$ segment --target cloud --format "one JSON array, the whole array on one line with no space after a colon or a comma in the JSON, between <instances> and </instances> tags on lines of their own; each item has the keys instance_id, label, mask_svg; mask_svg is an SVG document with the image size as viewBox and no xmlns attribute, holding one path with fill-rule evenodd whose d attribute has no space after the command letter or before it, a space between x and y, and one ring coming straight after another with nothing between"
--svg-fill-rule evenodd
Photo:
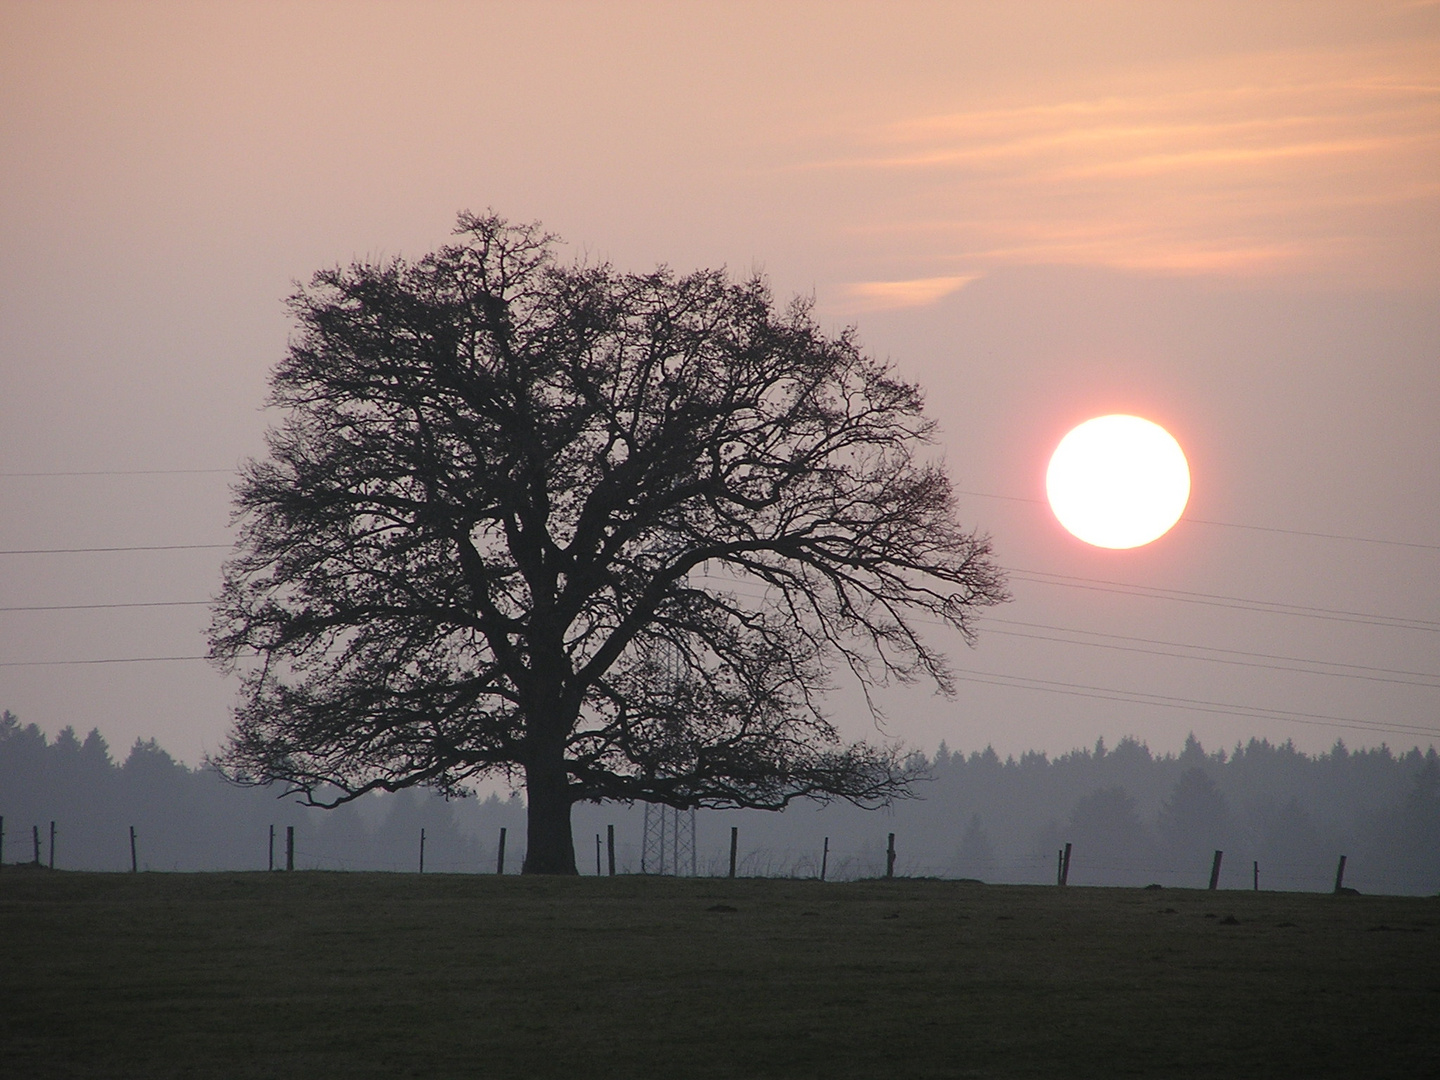
<instances>
[{"instance_id":1,"label":"cloud","mask_svg":"<svg viewBox=\"0 0 1440 1080\"><path fill-rule=\"evenodd\" d=\"M828 173L870 196L862 228L881 236L932 237L926 253L937 268L957 264L981 268L1020 263L1084 264L1179 273L1323 273L1433 276L1440 264L1440 141L1440 41L1422 40L1387 47L1209 57L1178 67L1114 74L1101 94L1060 87L1030 102L903 117L853 132L849 144L807 163L811 175ZM930 302L936 277L913 282L872 282L852 287L854 295L893 305Z\"/></svg>"},{"instance_id":2,"label":"cloud","mask_svg":"<svg viewBox=\"0 0 1440 1080\"><path fill-rule=\"evenodd\" d=\"M847 286L848 294L860 302L860 306L868 310L881 310L929 305L959 290L983 275L969 274L895 281L857 282Z\"/></svg>"}]
</instances>

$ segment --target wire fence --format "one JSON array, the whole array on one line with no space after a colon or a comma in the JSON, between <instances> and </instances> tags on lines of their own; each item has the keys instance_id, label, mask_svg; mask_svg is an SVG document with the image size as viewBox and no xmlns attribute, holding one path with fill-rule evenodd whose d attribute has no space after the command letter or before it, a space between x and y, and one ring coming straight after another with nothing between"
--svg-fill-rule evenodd
<instances>
[{"instance_id":1,"label":"wire fence","mask_svg":"<svg viewBox=\"0 0 1440 1080\"><path fill-rule=\"evenodd\" d=\"M958 864L953 854L921 846L908 848L901 836L891 868L886 843L877 840L858 844L831 843L827 836L820 845L738 844L734 864L734 877L850 882L888 877L978 881L983 883L1115 887L1207 888L1214 870L1217 888L1294 892L1333 891L1344 872L1346 883L1362 892L1440 894L1440 866L1418 861L1399 867L1337 851L1332 858L1261 860L1246 852L1164 859L1092 855L1079 848L1054 854L1012 854ZM255 836L254 858L202 866L168 848L152 852L145 829L114 830L111 858L65 858L66 831L60 821L21 826L0 816L0 869L21 867L66 870L203 872L251 870L468 874L520 873L526 855L523 829L502 828L493 838L448 830L428 832L422 827L410 838L351 837L342 842L304 828L272 826L268 836ZM590 836L576 835L577 871L583 876L629 875L691 876L689 861L658 874L643 861L643 839L607 830ZM697 845L693 876L716 879L732 876L729 845Z\"/></svg>"}]
</instances>

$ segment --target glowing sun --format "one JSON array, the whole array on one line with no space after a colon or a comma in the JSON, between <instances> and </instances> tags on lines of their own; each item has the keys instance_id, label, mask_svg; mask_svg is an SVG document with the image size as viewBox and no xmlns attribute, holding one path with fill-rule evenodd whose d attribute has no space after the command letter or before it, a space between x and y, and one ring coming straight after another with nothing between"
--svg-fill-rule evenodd
<instances>
[{"instance_id":1,"label":"glowing sun","mask_svg":"<svg viewBox=\"0 0 1440 1080\"><path fill-rule=\"evenodd\" d=\"M1177 441L1163 427L1142 418L1128 415L1106 415L1089 420L1072 429L1061 441L1052 455L1046 474L1047 497L1057 519L1073 536L1098 547L1126 549L1148 544L1167 532L1181 517L1190 495L1190 475L1187 460Z\"/></svg>"}]
</instances>

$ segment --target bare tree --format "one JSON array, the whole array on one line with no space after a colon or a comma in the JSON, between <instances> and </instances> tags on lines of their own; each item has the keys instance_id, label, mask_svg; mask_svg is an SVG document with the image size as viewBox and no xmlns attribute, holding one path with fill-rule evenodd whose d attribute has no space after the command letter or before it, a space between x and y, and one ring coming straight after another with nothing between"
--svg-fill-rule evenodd
<instances>
[{"instance_id":1,"label":"bare tree","mask_svg":"<svg viewBox=\"0 0 1440 1080\"><path fill-rule=\"evenodd\" d=\"M529 811L526 872L575 874L569 811L577 800L647 800L678 806L781 808L799 796L880 804L904 792L910 778L895 748L841 744L820 703L838 660L864 685L925 677L950 690L945 663L916 629L916 618L939 619L970 637L975 609L1005 599L988 541L958 527L944 471L913 456L931 434L919 391L861 353L848 334L827 338L799 301L778 312L762 279L734 282L722 272L622 274L607 266L559 265L550 235L491 216L461 215L456 242L422 259L323 271L290 300L299 329L272 379L271 404L287 411L265 461L248 463L237 488L238 552L228 564L210 635L213 659L243 676L243 700L219 764L241 783L278 783L316 805L335 805L371 791L428 785L450 793L485 773L524 777Z\"/></svg>"}]
</instances>

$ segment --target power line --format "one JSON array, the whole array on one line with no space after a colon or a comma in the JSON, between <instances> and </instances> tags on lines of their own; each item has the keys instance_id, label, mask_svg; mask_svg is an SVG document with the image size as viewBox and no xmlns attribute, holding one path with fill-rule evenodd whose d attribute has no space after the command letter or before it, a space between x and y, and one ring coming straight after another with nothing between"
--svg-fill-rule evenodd
<instances>
[{"instance_id":1,"label":"power line","mask_svg":"<svg viewBox=\"0 0 1440 1080\"><path fill-rule=\"evenodd\" d=\"M0 662L0 667L41 666L91 665L104 664L208 660L207 656L162 656L160 657L135 657L65 660Z\"/></svg>"},{"instance_id":2,"label":"power line","mask_svg":"<svg viewBox=\"0 0 1440 1080\"><path fill-rule=\"evenodd\" d=\"M1221 527L1334 540L1440 551L1440 544L1435 544L1393 540L1347 534L1341 534L1238 523L1196 518L1186 515L1179 519L1190 523ZM958 489L954 493L961 495L1037 505L1046 505L1045 500Z\"/></svg>"},{"instance_id":3,"label":"power line","mask_svg":"<svg viewBox=\"0 0 1440 1080\"><path fill-rule=\"evenodd\" d=\"M1129 583L1013 568L1006 568L1015 579L1035 583L1171 600L1209 606L1337 621L1440 633L1440 623L1435 621L1280 603L1218 594L1134 585Z\"/></svg>"},{"instance_id":4,"label":"power line","mask_svg":"<svg viewBox=\"0 0 1440 1080\"><path fill-rule=\"evenodd\" d=\"M1303 617L1440 633L1440 622L1334 609L1318 608L1216 594L1135 585L1127 583L1011 567L1002 568L1014 579L1035 583L1200 604L1231 609ZM717 581L732 589L738 581L706 574L705 579ZM764 598L758 593L749 593L754 598ZM1426 674L1401 672L1405 674Z\"/></svg>"},{"instance_id":5,"label":"power line","mask_svg":"<svg viewBox=\"0 0 1440 1080\"><path fill-rule=\"evenodd\" d=\"M1115 640L1166 646L1172 648L1212 652L1263 660L1274 660L1317 667L1336 667L1349 669L1345 672L1314 671L1307 668L1287 668L1279 665L1249 664L1243 666L1273 667L1277 670L1292 670L1312 674L1357 677L1361 675L1350 676L1349 672L1368 672L1377 675L1409 676L1418 679L1440 681L1440 674L1319 660L1243 650L1229 649L1167 641L1150 638L1110 634L1006 619L983 615L984 622L1051 631L1059 633L1107 638ZM739 594L760 600L766 599L763 593L754 589L735 589L739 582L706 574L703 579L718 582ZM1093 643L1023 634L991 629L993 633L1052 641L1060 643L1088 645ZM1432 682L1415 683L1405 679L1376 679L1372 681L1392 682L1402 685L1433 686ZM1215 658L1169 653L1155 653L1185 659L1210 660ZM915 620L939 627L949 627L948 623L927 619ZM1270 610L1265 608L1241 608L1241 610ZM1278 614L1298 614L1298 612L1279 611ZM1180 599L1176 597L1156 596L1161 599ZM1411 629L1430 629L1411 625ZM1138 649L1125 651L1151 652ZM1043 582L1051 584L1064 584L1060 582ZM1093 579L1074 579L1079 582ZM1120 595L1133 595L1122 591Z\"/></svg>"},{"instance_id":6,"label":"power line","mask_svg":"<svg viewBox=\"0 0 1440 1080\"><path fill-rule=\"evenodd\" d=\"M1101 638L1176 649L1225 654L1227 656L1199 656L1184 652L1173 652L1100 642L1074 640L1070 638L991 628L990 633L1050 642L1249 667L1386 683L1440 689L1440 675L1411 671L1207 646L1149 638L1119 635L991 617L986 622L1062 634ZM212 600L15 606L0 607L0 613L38 611L98 610L187 606L209 606ZM1316 668L1344 668L1344 671L1318 670ZM1250 658L1246 660L1225 658L1234 656ZM1408 676L1412 678L1389 678L1384 676ZM1285 663L1263 663L1266 659Z\"/></svg>"},{"instance_id":7,"label":"power line","mask_svg":"<svg viewBox=\"0 0 1440 1080\"><path fill-rule=\"evenodd\" d=\"M1186 652L1172 652L1039 634L991 628L993 634L1059 643L1266 669L1440 689L1440 674L1386 668L1184 643L1151 638L1122 635L991 617L985 620L990 623L1060 634L1090 637L1208 653L1220 653L1226 656L1199 656ZM0 613L38 611L99 610L211 605L211 600L12 606L0 607ZM1318 669L1343 667L1343 671ZM1228 659L1224 657L1244 657L1248 660ZM1388 678L1384 676L1406 676L1410 678ZM1256 661L1279 661L1283 663L1264 663Z\"/></svg>"},{"instance_id":8,"label":"power line","mask_svg":"<svg viewBox=\"0 0 1440 1080\"><path fill-rule=\"evenodd\" d=\"M1406 541L1401 541L1344 534L1338 534L1218 521L1184 516L1182 520L1192 523L1205 525L1333 540L1347 541L1378 545L1401 547L1423 550L1440 551L1440 545Z\"/></svg>"},{"instance_id":9,"label":"power line","mask_svg":"<svg viewBox=\"0 0 1440 1080\"><path fill-rule=\"evenodd\" d=\"M1304 658L1284 655L1175 642L1158 639L1114 634L990 617L985 621L1005 625L1052 631L1059 633L1103 638L1238 656L1283 661L1320 667L1336 667L1358 672L1368 672L1387 675L1412 676L1416 678L1440 681L1440 675L1431 673ZM1190 659L1209 659L1205 657L1184 657ZM1333 674L1329 672L1313 672L1317 674ZM1042 639L1061 641L1066 639ZM1076 644L1086 644L1081 642L1069 642Z\"/></svg>"},{"instance_id":10,"label":"power line","mask_svg":"<svg viewBox=\"0 0 1440 1080\"><path fill-rule=\"evenodd\" d=\"M223 469L208 468L210 469L159 469L137 470L92 470L70 471L10 471L0 472L0 477L9 478L88 476L170 475L236 473L235 468Z\"/></svg>"},{"instance_id":11,"label":"power line","mask_svg":"<svg viewBox=\"0 0 1440 1080\"><path fill-rule=\"evenodd\" d=\"M0 550L0 555L74 554L89 553L156 551L191 550L232 548L232 544L183 544L179 545L160 545L66 548L20 549Z\"/></svg>"},{"instance_id":12,"label":"power line","mask_svg":"<svg viewBox=\"0 0 1440 1080\"><path fill-rule=\"evenodd\" d=\"M960 681L1004 687L1037 690L1064 695L1209 713L1363 731L1410 735L1437 736L1440 730L1409 724L1387 724L1329 715L1219 702L1167 695L989 672L960 668L952 673ZM207 661L207 655L187 656L136 657L38 661L0 662L0 668L31 666L70 666L127 663Z\"/></svg>"},{"instance_id":13,"label":"power line","mask_svg":"<svg viewBox=\"0 0 1440 1080\"><path fill-rule=\"evenodd\" d=\"M1027 639L1105 649L1271 670L1286 671L1329 677L1356 679L1390 684L1440 689L1440 677L1417 673L1421 678L1438 681L1421 681L1347 672L1319 670L1315 668L1191 654L1095 641L1087 641L1041 634L991 628L988 633ZM1323 664L1323 661L1307 661L1300 658L1299 664ZM1055 628L1063 633L1081 633L1085 632ZM1121 640L1145 641L1146 639L1126 639ZM1191 648L1185 645L1176 645L1177 648Z\"/></svg>"},{"instance_id":14,"label":"power line","mask_svg":"<svg viewBox=\"0 0 1440 1080\"><path fill-rule=\"evenodd\" d=\"M954 668L955 676L962 681L1015 688L1028 689L1137 704L1146 704L1197 711L1334 727L1349 727L1356 730L1440 736L1440 730L1410 725L1382 725L1375 722L1328 715L1206 701L1198 699L1123 690L1028 677L975 671ZM1220 649L1112 635L1097 636L1220 652L1321 665L1329 662ZM1411 675L1427 679L1436 677L1426 673L1402 671L1356 665L1334 664L1344 667L1390 674ZM1081 634L1088 632L993 618L988 621ZM1383 681L1434 688L1434 684L1376 679ZM1188 657L1181 654L1162 654L1184 659L1212 659L1205 657ZM1091 644L1063 639L1046 639L1068 644ZM948 625L932 620L920 620L937 626ZM753 598L763 598L760 594L750 591ZM1245 666L1269 667L1273 665L1254 664ZM1311 670L1311 674L1333 674Z\"/></svg>"},{"instance_id":15,"label":"power line","mask_svg":"<svg viewBox=\"0 0 1440 1080\"><path fill-rule=\"evenodd\" d=\"M1240 705L1105 687L957 668L954 676L962 681L1007 687L1037 690L1065 695L1260 719L1277 720L1316 726L1350 728L1354 730L1440 736L1440 730L1417 725L1380 723L1330 715Z\"/></svg>"},{"instance_id":16,"label":"power line","mask_svg":"<svg viewBox=\"0 0 1440 1080\"><path fill-rule=\"evenodd\" d=\"M193 601L142 602L91 604L48 605L12 606L0 607L0 612L44 611L85 610L131 608L144 608L186 606L207 606L211 601Z\"/></svg>"},{"instance_id":17,"label":"power line","mask_svg":"<svg viewBox=\"0 0 1440 1080\"><path fill-rule=\"evenodd\" d=\"M1074 640L1057 637L1006 630L992 629L993 634L1036 640L1191 660L1279 671L1288 671L1328 677L1353 679L1397 685L1440 689L1440 682L1424 682L1340 672L1330 672L1295 666L1287 666L1215 657L1197 656L1140 647Z\"/></svg>"}]
</instances>

